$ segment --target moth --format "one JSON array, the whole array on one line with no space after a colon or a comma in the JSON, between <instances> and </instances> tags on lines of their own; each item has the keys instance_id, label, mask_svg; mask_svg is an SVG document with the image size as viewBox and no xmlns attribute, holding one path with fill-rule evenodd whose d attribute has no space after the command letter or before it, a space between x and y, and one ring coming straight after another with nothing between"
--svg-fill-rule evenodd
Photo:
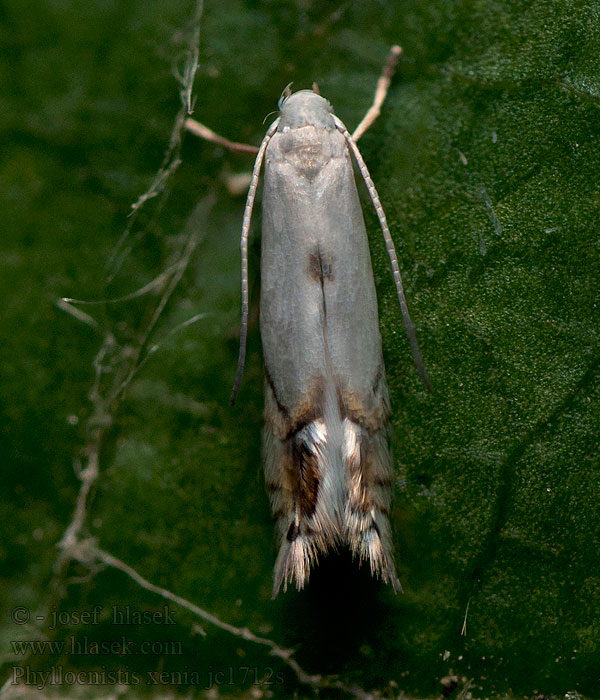
<instances>
[{"instance_id":1,"label":"moth","mask_svg":"<svg viewBox=\"0 0 600 700\"><path fill-rule=\"evenodd\" d=\"M352 165L353 156L368 189L384 235L405 325L420 372L429 387L406 304L395 249L379 197L355 141L363 119L353 138L327 101L312 89L283 94L278 117L269 128L258 151L249 188L242 229L242 323L238 370L232 396L233 403L242 377L246 346L248 307L248 273L247 250L251 216L263 160L260 326L265 370L263 452L265 480L277 526L279 550L274 571L273 596L291 583L302 589L319 557L343 546L398 592L401 588L395 569L389 514L394 475L390 445L390 402L385 376L375 288L366 230ZM381 79L385 92L400 48L395 47Z\"/></svg>"}]
</instances>

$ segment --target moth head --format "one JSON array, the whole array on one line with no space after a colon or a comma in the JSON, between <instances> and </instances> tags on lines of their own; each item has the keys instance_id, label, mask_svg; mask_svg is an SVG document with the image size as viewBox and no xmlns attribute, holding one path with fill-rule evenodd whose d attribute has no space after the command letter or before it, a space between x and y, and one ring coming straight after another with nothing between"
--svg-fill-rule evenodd
<instances>
[{"instance_id":1,"label":"moth head","mask_svg":"<svg viewBox=\"0 0 600 700\"><path fill-rule=\"evenodd\" d=\"M279 101L280 119L280 131L283 127L298 128L309 125L329 130L336 129L333 117L333 109L328 101L312 90L302 90L292 93L290 89L291 84L286 87Z\"/></svg>"}]
</instances>

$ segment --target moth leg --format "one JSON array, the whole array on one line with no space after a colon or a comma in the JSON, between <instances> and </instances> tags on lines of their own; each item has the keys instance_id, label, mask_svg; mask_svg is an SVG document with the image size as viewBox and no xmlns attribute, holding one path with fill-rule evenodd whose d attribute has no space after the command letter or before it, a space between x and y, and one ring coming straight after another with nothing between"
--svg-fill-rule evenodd
<instances>
[{"instance_id":1,"label":"moth leg","mask_svg":"<svg viewBox=\"0 0 600 700\"><path fill-rule=\"evenodd\" d=\"M361 121L352 134L352 138L356 143L359 139L376 120L380 113L381 106L385 100L390 83L394 73L396 65L402 50L400 46L394 44L391 48L377 85L373 103Z\"/></svg>"},{"instance_id":2,"label":"moth leg","mask_svg":"<svg viewBox=\"0 0 600 700\"><path fill-rule=\"evenodd\" d=\"M254 154L258 154L259 148L252 145L235 142L229 140L217 134L207 127L194 119L187 117L184 122L184 128L199 137L216 144L224 147L235 152Z\"/></svg>"}]
</instances>

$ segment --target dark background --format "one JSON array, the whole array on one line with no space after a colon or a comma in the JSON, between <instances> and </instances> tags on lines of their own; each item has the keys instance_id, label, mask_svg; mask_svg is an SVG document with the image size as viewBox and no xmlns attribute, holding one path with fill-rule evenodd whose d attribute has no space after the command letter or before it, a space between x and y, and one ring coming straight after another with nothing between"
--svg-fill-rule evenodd
<instances>
[{"instance_id":1,"label":"dark background","mask_svg":"<svg viewBox=\"0 0 600 700\"><path fill-rule=\"evenodd\" d=\"M197 671L204 684L184 683L173 690L201 695L214 672L232 673L218 689L222 697L311 695L288 668L261 648L207 625L170 603L177 625L112 625L110 609L160 610L165 602L113 568L67 563L52 577L58 543L71 519L80 485L76 472L96 453L100 464L81 534L144 576L231 623L296 649L296 659L311 673L338 674L345 682L385 693L435 697L443 676L455 674L474 697L600 696L599 349L598 335L600 104L600 5L596 2L315 2L207 1L200 21L199 62L194 88L196 118L232 139L258 144L286 83L305 89L315 81L351 130L367 108L391 43L405 50L381 117L360 142L395 238L409 303L435 393L427 395L411 360L375 215L364 196L378 293L385 359L392 400L397 481L392 512L396 554L404 594L398 596L341 557L318 568L307 591L270 599L275 540L260 464L262 374L257 320L259 211L251 244L251 321L248 366L236 408L227 407L237 356L239 309L239 237L244 197L229 194L224 183L232 173L250 171L252 161L185 135L179 165L164 191L130 218L131 204L147 191L164 158L180 103L177 78L194 37L194 2L4 0L2 4L0 90L2 246L1 430L2 498L0 656L31 668ZM135 641L156 640L158 652L132 656L54 653L14 656L12 640L114 640L124 636ZM137 358L151 353L123 393L112 402L107 398L136 365L136 351L188 237L198 241L183 274ZM97 625L64 624L50 631L46 612L89 610L103 608ZM126 296L125 301L77 307L95 320L82 322L55 304L62 297L102 301ZM15 625L9 617L16 605L33 611L31 624ZM271 684L252 687L244 666L269 679ZM125 682L125 697L157 690ZM180 655L159 652L170 639L182 645ZM165 273L147 294L129 295ZM101 379L93 395L95 357ZM77 683L60 694L84 692Z\"/></svg>"}]
</instances>

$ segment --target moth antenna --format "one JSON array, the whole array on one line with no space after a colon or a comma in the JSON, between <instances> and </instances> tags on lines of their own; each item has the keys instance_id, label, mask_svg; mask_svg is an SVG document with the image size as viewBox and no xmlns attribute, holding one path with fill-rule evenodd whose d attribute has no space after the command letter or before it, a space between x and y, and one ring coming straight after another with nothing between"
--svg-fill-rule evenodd
<instances>
[{"instance_id":1,"label":"moth antenna","mask_svg":"<svg viewBox=\"0 0 600 700\"><path fill-rule=\"evenodd\" d=\"M377 192L366 165L355 142L345 126L337 116L333 116L337 128L344 136L352 152L360 170L378 217L384 238L391 265L398 298L405 328L411 347L415 363L424 383L428 390L433 391L426 371L418 345L414 328L409 313L405 296L395 248L384 211Z\"/></svg>"},{"instance_id":2,"label":"moth antenna","mask_svg":"<svg viewBox=\"0 0 600 700\"><path fill-rule=\"evenodd\" d=\"M316 82L313 82L312 87L313 92L318 95L320 95L320 93L318 85Z\"/></svg>"},{"instance_id":3,"label":"moth antenna","mask_svg":"<svg viewBox=\"0 0 600 700\"><path fill-rule=\"evenodd\" d=\"M269 142L279 123L278 117L269 128L259 148L253 169L251 181L248 193L244 212L241 239L241 293L242 297L239 353L235 380L230 399L230 405L234 405L240 386L244 369L245 361L247 336L249 299L248 280L248 239L252 214L260 173L265 151Z\"/></svg>"}]
</instances>

